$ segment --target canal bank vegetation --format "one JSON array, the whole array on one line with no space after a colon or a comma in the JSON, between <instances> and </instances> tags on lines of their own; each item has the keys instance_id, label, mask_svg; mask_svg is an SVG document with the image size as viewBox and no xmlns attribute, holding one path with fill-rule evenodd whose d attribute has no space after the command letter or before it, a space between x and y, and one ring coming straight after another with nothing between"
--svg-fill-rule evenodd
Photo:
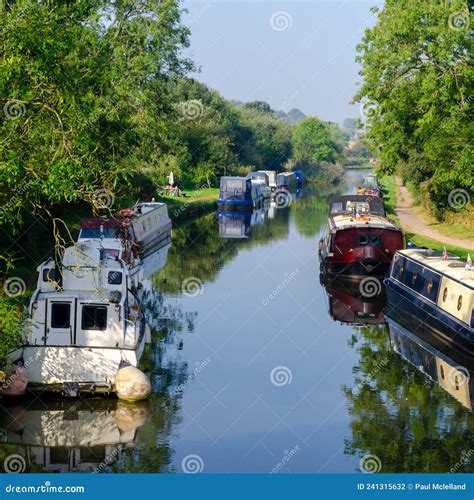
<instances>
[{"instance_id":1,"label":"canal bank vegetation","mask_svg":"<svg viewBox=\"0 0 474 500\"><path fill-rule=\"evenodd\" d=\"M467 0L456 0L443 2L400 0L387 0L382 8L373 10L376 20L374 27L366 30L362 43L358 47L360 53L358 60L362 67L363 83L354 100L360 103L366 122L366 141L374 155L380 159L379 172L387 174L397 173L405 183L411 182L427 210L440 220L449 218L449 213L469 206L474 198L474 180L472 138L474 131L472 119L474 69L469 59L473 49L472 17Z\"/></svg>"},{"instance_id":2,"label":"canal bank vegetation","mask_svg":"<svg viewBox=\"0 0 474 500\"><path fill-rule=\"evenodd\" d=\"M86 2L44 2L25 0L21 2L5 1L1 13L2 62L0 68L1 114L0 209L0 243L4 249L2 257L15 265L0 267L0 299L2 310L1 334L15 338L21 329L21 310L27 301L24 288L31 289L28 279L42 260L70 242L81 218L92 214L105 215L136 201L154 197L168 202L179 220L212 207L220 175L243 175L254 169L280 170L302 168L309 179L325 182L337 182L343 175L338 159L347 138L338 125L300 116L293 122L261 100L236 106L205 85L189 77L196 65L182 52L189 47L190 29L182 24L180 2L168 0L146 2L93 0ZM161 187L167 184L170 171L174 174L176 184L188 196L160 198ZM8 290L7 283L10 278L21 278L21 292ZM307 138L312 147L302 144Z\"/></svg>"}]
</instances>

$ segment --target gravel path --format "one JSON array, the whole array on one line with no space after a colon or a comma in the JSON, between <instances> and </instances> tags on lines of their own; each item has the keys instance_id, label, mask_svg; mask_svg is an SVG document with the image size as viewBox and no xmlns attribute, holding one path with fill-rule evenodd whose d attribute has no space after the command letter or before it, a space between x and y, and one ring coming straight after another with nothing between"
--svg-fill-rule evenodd
<instances>
[{"instance_id":1,"label":"gravel path","mask_svg":"<svg viewBox=\"0 0 474 500\"><path fill-rule=\"evenodd\" d=\"M430 224L425 223L413 208L413 198L405 186L402 185L401 179L397 178L396 183L398 187L397 205L395 211L399 218L401 226L405 229L416 234L438 241L445 244L464 248L474 250L474 241L463 239L449 237L444 235L439 232Z\"/></svg>"}]
</instances>

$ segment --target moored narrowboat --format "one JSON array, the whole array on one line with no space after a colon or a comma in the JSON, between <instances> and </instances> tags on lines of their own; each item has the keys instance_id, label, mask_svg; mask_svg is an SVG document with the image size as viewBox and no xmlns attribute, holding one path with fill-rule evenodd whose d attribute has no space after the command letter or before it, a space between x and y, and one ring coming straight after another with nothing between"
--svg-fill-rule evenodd
<instances>
[{"instance_id":1,"label":"moored narrowboat","mask_svg":"<svg viewBox=\"0 0 474 500\"><path fill-rule=\"evenodd\" d=\"M262 194L258 185L252 184L251 179L242 177L222 176L220 183L220 195L217 201L218 209L225 211L234 211L241 210L248 211L261 206L264 199Z\"/></svg>"},{"instance_id":2,"label":"moored narrowboat","mask_svg":"<svg viewBox=\"0 0 474 500\"><path fill-rule=\"evenodd\" d=\"M384 204L380 198L367 198L363 196L353 195L349 196L332 196L329 201L330 207L327 226L319 243L319 252L321 271L347 277L371 274L377 276L384 276L395 252L405 247L402 231L386 218Z\"/></svg>"},{"instance_id":3,"label":"moored narrowboat","mask_svg":"<svg viewBox=\"0 0 474 500\"><path fill-rule=\"evenodd\" d=\"M443 252L436 252L429 249L415 248L397 252L385 281L388 299L387 314L410 331L420 331L435 335L449 345L454 344L470 353L474 353L474 270L470 265L463 262L457 256Z\"/></svg>"},{"instance_id":4,"label":"moored narrowboat","mask_svg":"<svg viewBox=\"0 0 474 500\"><path fill-rule=\"evenodd\" d=\"M271 196L271 188L269 184L269 180L268 175L264 172L251 172L245 177L251 180L252 185L256 187L260 192L265 199L269 199Z\"/></svg>"},{"instance_id":5,"label":"moored narrowboat","mask_svg":"<svg viewBox=\"0 0 474 500\"><path fill-rule=\"evenodd\" d=\"M270 187L272 191L276 189L277 185L277 175L276 171L266 170L260 170L257 172L264 173L268 176L269 184Z\"/></svg>"},{"instance_id":6,"label":"moored narrowboat","mask_svg":"<svg viewBox=\"0 0 474 500\"><path fill-rule=\"evenodd\" d=\"M277 189L285 189L292 192L296 191L297 187L297 180L296 176L294 172L282 172L277 175Z\"/></svg>"}]
</instances>

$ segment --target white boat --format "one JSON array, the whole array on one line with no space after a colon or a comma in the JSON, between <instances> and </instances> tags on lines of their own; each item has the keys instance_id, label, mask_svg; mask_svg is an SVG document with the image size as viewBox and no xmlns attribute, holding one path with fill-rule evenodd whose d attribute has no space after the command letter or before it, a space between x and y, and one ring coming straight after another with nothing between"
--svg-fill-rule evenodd
<instances>
[{"instance_id":1,"label":"white boat","mask_svg":"<svg viewBox=\"0 0 474 500\"><path fill-rule=\"evenodd\" d=\"M132 208L119 211L117 215L111 218L106 219L100 218L89 218L82 221L77 242L83 242L92 240L117 239L131 242L131 249L133 250L151 246L155 247L161 244L165 244L170 237L172 224L168 214L167 204L152 201L150 202L136 204Z\"/></svg>"},{"instance_id":2,"label":"white boat","mask_svg":"<svg viewBox=\"0 0 474 500\"><path fill-rule=\"evenodd\" d=\"M114 380L121 362L126 361L136 367L142 355L146 342L150 342L150 331L146 325L141 305L143 292L143 277L150 274L150 262L164 266L167 250L160 248L161 256L153 261L151 253L147 260L148 266L145 271L142 265L132 265L121 257L120 241L110 238L104 248L98 240L83 241L66 249L60 266L56 266L53 260L46 261L38 267L39 277L37 288L30 302L30 317L28 321L22 346L10 353L10 361L22 358L27 369L29 390L58 392L67 395L75 396L82 392L99 393L115 392Z\"/></svg>"},{"instance_id":3,"label":"white boat","mask_svg":"<svg viewBox=\"0 0 474 500\"><path fill-rule=\"evenodd\" d=\"M271 196L271 188L269 183L269 179L268 175L264 172L250 172L246 177L246 179L250 179L252 185L258 187L259 190L264 199L269 199Z\"/></svg>"}]
</instances>

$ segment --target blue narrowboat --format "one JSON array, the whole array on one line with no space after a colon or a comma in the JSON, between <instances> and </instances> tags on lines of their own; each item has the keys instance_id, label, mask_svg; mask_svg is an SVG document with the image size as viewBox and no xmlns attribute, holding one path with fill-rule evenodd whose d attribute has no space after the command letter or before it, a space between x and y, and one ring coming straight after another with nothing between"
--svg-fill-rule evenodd
<instances>
[{"instance_id":1,"label":"blue narrowboat","mask_svg":"<svg viewBox=\"0 0 474 500\"><path fill-rule=\"evenodd\" d=\"M435 335L448 345L454 344L470 354L474 354L474 270L470 264L462 262L457 256L443 252L435 252L430 249L417 248L398 251L395 255L385 280L387 299L387 315L409 330Z\"/></svg>"},{"instance_id":2,"label":"blue narrowboat","mask_svg":"<svg viewBox=\"0 0 474 500\"><path fill-rule=\"evenodd\" d=\"M217 201L218 209L226 211L251 210L260 207L263 203L263 196L259 186L255 184L253 184L250 178L240 177L222 176L220 183L220 195Z\"/></svg>"},{"instance_id":3,"label":"blue narrowboat","mask_svg":"<svg viewBox=\"0 0 474 500\"><path fill-rule=\"evenodd\" d=\"M300 188L303 186L304 178L302 170L298 170L300 169L294 171L295 176L297 180L297 187Z\"/></svg>"}]
</instances>

